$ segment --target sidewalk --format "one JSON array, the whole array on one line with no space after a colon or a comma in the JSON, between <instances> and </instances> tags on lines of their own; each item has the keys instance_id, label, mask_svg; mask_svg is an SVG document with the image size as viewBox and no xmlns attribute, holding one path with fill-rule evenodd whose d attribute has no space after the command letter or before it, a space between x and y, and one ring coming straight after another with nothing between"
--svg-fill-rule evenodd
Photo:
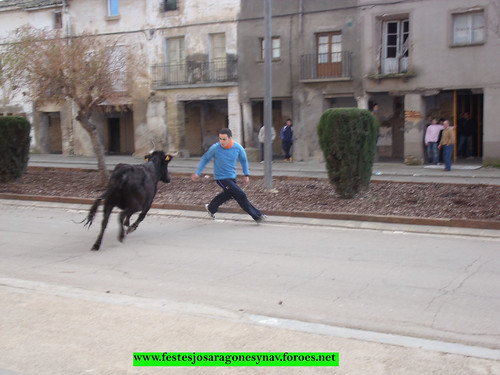
<instances>
[{"instance_id":1,"label":"sidewalk","mask_svg":"<svg viewBox=\"0 0 500 375\"><path fill-rule=\"evenodd\" d=\"M500 169L492 168L482 168L480 163L470 164L453 164L451 172L444 172L442 166L433 166L429 165L419 166L408 166L403 163L387 162L374 163L372 181L421 182L454 183L500 185ZM272 165L272 177L280 176L315 178L327 178L325 162L315 160L286 163L280 160L275 160ZM97 168L97 161L95 157L66 156L51 154L32 154L28 163L29 167L45 167L91 169ZM175 173L191 173L195 171L200 158L175 158L169 165L169 171ZM106 163L111 170L118 163L142 164L143 159L131 156L106 156ZM264 176L264 163L249 162L251 175L258 176ZM203 173L212 174L212 163L209 163ZM241 170L238 163L239 172Z\"/></svg>"}]
</instances>

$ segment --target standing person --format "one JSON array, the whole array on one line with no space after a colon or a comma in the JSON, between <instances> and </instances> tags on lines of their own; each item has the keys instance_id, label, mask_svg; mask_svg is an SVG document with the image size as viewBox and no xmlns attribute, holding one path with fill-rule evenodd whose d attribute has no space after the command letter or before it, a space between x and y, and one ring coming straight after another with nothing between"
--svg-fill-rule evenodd
<instances>
[{"instance_id":1,"label":"standing person","mask_svg":"<svg viewBox=\"0 0 500 375\"><path fill-rule=\"evenodd\" d=\"M285 158L284 161L286 162L290 161L290 162L294 161L290 154L290 150L293 144L293 126L292 121L291 119L287 119L286 124L282 127L280 135L281 135L282 143L282 148L285 154Z\"/></svg>"},{"instance_id":2,"label":"standing person","mask_svg":"<svg viewBox=\"0 0 500 375\"><path fill-rule=\"evenodd\" d=\"M259 131L258 136L259 141L261 145L261 164L264 160L264 156L265 142L265 126L262 126ZM274 127L271 127L272 137L272 141L274 141L276 134Z\"/></svg>"},{"instance_id":3,"label":"standing person","mask_svg":"<svg viewBox=\"0 0 500 375\"><path fill-rule=\"evenodd\" d=\"M468 112L464 112L458 122L458 126L459 140L457 150L457 154L461 154L463 158L470 158L472 154L471 151L471 147L473 136L475 132L475 125Z\"/></svg>"},{"instance_id":4,"label":"standing person","mask_svg":"<svg viewBox=\"0 0 500 375\"><path fill-rule=\"evenodd\" d=\"M236 184L236 163L238 159L243 169L244 177L244 183L246 186L249 182L249 171L246 153L242 146L232 139L232 133L230 129L224 128L219 133L219 142L212 145L200 160L196 173L192 174L192 180L195 181L199 178L206 164L212 159L214 159L214 177L217 183L223 190L221 193L214 197L210 203L205 205L206 210L211 218L214 219L220 205L233 198L237 201L241 208L246 212L258 223L264 222L267 218L262 212L257 209L249 202L245 192Z\"/></svg>"},{"instance_id":5,"label":"standing person","mask_svg":"<svg viewBox=\"0 0 500 375\"><path fill-rule=\"evenodd\" d=\"M443 126L443 130L440 131L438 139L438 145L439 145L441 141L442 135L444 128L443 124L445 120L444 118L440 118L439 120L439 124ZM438 147L438 152L439 158L442 162L443 160L443 151L442 149Z\"/></svg>"},{"instance_id":6,"label":"standing person","mask_svg":"<svg viewBox=\"0 0 500 375\"><path fill-rule=\"evenodd\" d=\"M438 141L440 134L440 132L444 129L443 125L439 124L437 118L433 118L431 124L427 127L425 135L425 144L427 148L427 155L429 163L433 163L438 166L440 160L438 150Z\"/></svg>"},{"instance_id":7,"label":"standing person","mask_svg":"<svg viewBox=\"0 0 500 375\"><path fill-rule=\"evenodd\" d=\"M443 123L444 128L439 146L440 149L443 148L443 158L445 166L444 171L450 171L452 162L454 146L455 142L455 135L454 128L450 125L450 121L446 120Z\"/></svg>"}]
</instances>

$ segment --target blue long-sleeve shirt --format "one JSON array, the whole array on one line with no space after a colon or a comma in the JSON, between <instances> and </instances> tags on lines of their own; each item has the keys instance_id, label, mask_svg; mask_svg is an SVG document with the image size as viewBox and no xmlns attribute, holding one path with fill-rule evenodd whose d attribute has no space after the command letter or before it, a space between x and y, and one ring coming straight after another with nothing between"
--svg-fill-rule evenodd
<instances>
[{"instance_id":1,"label":"blue long-sleeve shirt","mask_svg":"<svg viewBox=\"0 0 500 375\"><path fill-rule=\"evenodd\" d=\"M236 164L239 159L244 175L248 177L249 173L248 162L245 150L239 143L233 141L232 147L228 149L222 147L219 142L211 146L201 159L195 174L200 175L207 164L213 157L214 161L214 177L216 180L231 179L235 179L237 175L236 170Z\"/></svg>"}]
</instances>

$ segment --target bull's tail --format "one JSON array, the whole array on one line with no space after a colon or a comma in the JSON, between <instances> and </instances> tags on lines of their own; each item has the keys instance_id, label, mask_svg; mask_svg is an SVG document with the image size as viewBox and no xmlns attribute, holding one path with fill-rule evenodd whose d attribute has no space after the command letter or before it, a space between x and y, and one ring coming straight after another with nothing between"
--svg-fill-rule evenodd
<instances>
[{"instance_id":1,"label":"bull's tail","mask_svg":"<svg viewBox=\"0 0 500 375\"><path fill-rule=\"evenodd\" d=\"M89 211L88 216L81 222L84 223L84 227L90 228L94 219L99 206L101 203L106 197L108 193L108 191L105 192L105 193L95 200Z\"/></svg>"}]
</instances>

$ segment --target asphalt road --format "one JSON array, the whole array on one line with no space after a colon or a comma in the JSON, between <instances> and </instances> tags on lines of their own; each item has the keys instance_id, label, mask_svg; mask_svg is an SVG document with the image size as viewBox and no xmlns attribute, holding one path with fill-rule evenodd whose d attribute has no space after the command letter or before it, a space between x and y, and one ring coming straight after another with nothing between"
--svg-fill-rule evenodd
<instances>
[{"instance_id":1,"label":"asphalt road","mask_svg":"<svg viewBox=\"0 0 500 375\"><path fill-rule=\"evenodd\" d=\"M155 373L131 367L132 351L341 351L341 367L332 373L358 374L415 373L500 373L500 234L496 231L487 232L470 230L463 233L428 233L407 227L348 228L326 221L286 222L273 217L266 225L258 225L245 216L233 215L212 221L197 213L189 217L177 212L154 211L122 244L117 241L116 214L111 217L100 252L89 251L96 238L101 218L88 232L78 223L85 218L86 206L0 201L0 315L0 369L16 374L71 373ZM266 369L238 368L223 373L269 373ZM298 373L331 373L307 369L293 369ZM294 373L282 368L272 373Z\"/></svg>"}]
</instances>

